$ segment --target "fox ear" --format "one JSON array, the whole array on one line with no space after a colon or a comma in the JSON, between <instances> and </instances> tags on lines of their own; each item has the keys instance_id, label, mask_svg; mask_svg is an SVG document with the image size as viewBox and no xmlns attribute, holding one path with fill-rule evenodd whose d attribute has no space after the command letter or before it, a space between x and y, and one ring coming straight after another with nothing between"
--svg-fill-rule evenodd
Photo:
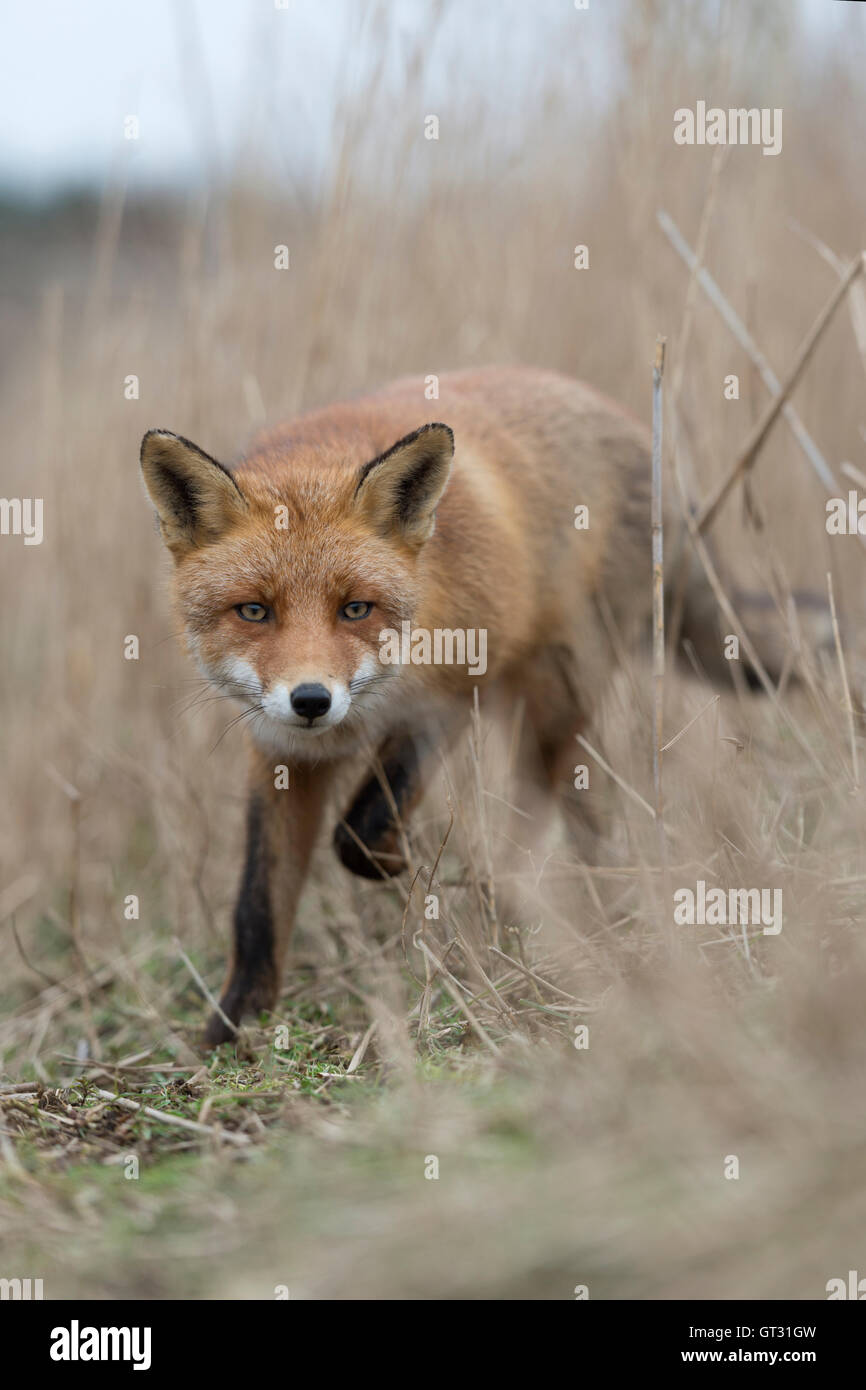
<instances>
[{"instance_id":1,"label":"fox ear","mask_svg":"<svg viewBox=\"0 0 866 1390\"><path fill-rule=\"evenodd\" d=\"M144 481L157 513L161 534L166 545L177 558L188 550L214 540L246 512L247 503L231 474L216 461L186 439L164 430L151 430L143 437L140 458Z\"/></svg>"},{"instance_id":2,"label":"fox ear","mask_svg":"<svg viewBox=\"0 0 866 1390\"><path fill-rule=\"evenodd\" d=\"M435 527L435 510L448 482L454 448L454 435L447 425L432 422L399 440L391 449L365 465L360 472L355 492L357 504L376 530L385 535L399 535L412 546L418 547L432 535Z\"/></svg>"}]
</instances>

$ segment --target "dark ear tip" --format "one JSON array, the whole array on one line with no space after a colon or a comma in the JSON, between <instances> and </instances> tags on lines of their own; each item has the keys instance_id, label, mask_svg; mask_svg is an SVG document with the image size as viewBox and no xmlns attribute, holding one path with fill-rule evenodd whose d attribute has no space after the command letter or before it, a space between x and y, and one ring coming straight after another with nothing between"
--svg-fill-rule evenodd
<instances>
[{"instance_id":1,"label":"dark ear tip","mask_svg":"<svg viewBox=\"0 0 866 1390\"><path fill-rule=\"evenodd\" d=\"M179 438L172 432L163 428L152 428L145 433L141 441L140 454L140 459L143 460L149 441L158 436L174 439Z\"/></svg>"},{"instance_id":2,"label":"dark ear tip","mask_svg":"<svg viewBox=\"0 0 866 1390\"><path fill-rule=\"evenodd\" d=\"M449 439L452 451L453 453L454 445L454 432L448 425L442 422L431 422L423 427L419 433L430 431L442 431L446 433Z\"/></svg>"}]
</instances>

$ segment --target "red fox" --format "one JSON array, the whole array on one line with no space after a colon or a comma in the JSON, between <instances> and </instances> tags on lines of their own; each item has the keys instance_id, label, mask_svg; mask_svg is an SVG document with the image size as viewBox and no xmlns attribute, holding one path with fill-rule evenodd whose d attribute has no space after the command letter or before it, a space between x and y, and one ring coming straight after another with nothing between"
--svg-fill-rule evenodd
<instances>
[{"instance_id":1,"label":"red fox","mask_svg":"<svg viewBox=\"0 0 866 1390\"><path fill-rule=\"evenodd\" d=\"M242 462L229 470L187 440L162 429L145 434L140 462L164 542L174 558L174 596L192 654L214 686L243 702L250 739L250 780L245 863L234 919L234 950L219 1009L231 1022L276 1004L286 946L335 767L364 748L379 758L334 832L336 853L349 871L378 879L403 868L397 822L408 814L423 789L425 759L470 710L474 688L523 703L534 779L553 794L570 786L576 735L592 716L615 665L615 650L648 622L651 599L649 438L645 427L594 389L548 370L490 368L442 375L437 411L447 423L427 422L423 379L403 379L372 395L311 413L258 439ZM484 659L460 664L455 634L484 633ZM213 1013L206 1036L212 1046L233 1036L220 1013ZM275 766L288 767L288 787L276 786ZM437 662L432 635L443 634L445 656ZM384 660L385 645L399 649L402 660Z\"/></svg>"}]
</instances>

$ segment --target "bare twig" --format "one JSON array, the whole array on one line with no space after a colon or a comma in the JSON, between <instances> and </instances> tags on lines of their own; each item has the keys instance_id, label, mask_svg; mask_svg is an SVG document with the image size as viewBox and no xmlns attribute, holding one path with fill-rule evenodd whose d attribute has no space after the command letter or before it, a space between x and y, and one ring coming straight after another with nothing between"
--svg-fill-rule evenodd
<instances>
[{"instance_id":1,"label":"bare twig","mask_svg":"<svg viewBox=\"0 0 866 1390\"><path fill-rule=\"evenodd\" d=\"M828 570L827 579L829 601L836 652L845 699L845 707L850 741L854 790L859 790L859 772L853 709L848 678L837 617L832 576Z\"/></svg>"},{"instance_id":2,"label":"bare twig","mask_svg":"<svg viewBox=\"0 0 866 1390\"><path fill-rule=\"evenodd\" d=\"M419 936L417 942L421 949L431 960L441 974L442 983L454 1002L467 1019L471 1026L485 1046L495 1055L500 1055L501 1050L484 1028L460 993L461 986Z\"/></svg>"},{"instance_id":3,"label":"bare twig","mask_svg":"<svg viewBox=\"0 0 866 1390\"><path fill-rule=\"evenodd\" d=\"M576 740L596 761L608 774L625 793L639 805L654 819L656 818L656 811L638 792L622 779L594 748L590 745L583 735L576 735Z\"/></svg>"},{"instance_id":4,"label":"bare twig","mask_svg":"<svg viewBox=\"0 0 866 1390\"><path fill-rule=\"evenodd\" d=\"M706 269L697 269L697 281L737 341L753 362L769 392L775 397L781 392L781 385L763 354ZM828 495L835 496L839 494L840 488L827 461L807 430L790 401L785 401L781 412L801 449ZM667 213L661 210L656 214L659 224L673 247L691 271L697 268L696 257ZM861 540L866 544L866 536Z\"/></svg>"},{"instance_id":5,"label":"bare twig","mask_svg":"<svg viewBox=\"0 0 866 1390\"><path fill-rule=\"evenodd\" d=\"M81 1001L92 1058L98 1059L100 1052L98 1035L94 1024L89 984L93 973L86 959L82 941L80 912L81 892L80 888L81 852L81 819L82 795L51 763L45 763L45 770L66 797L70 806L71 838L68 905L68 921L74 952L79 964L81 987Z\"/></svg>"},{"instance_id":6,"label":"bare twig","mask_svg":"<svg viewBox=\"0 0 866 1390\"><path fill-rule=\"evenodd\" d=\"M652 463L652 488L651 511L653 584L653 656L654 678L653 695L654 717L653 765L656 818L662 843L664 845L662 772L664 679L665 669L664 632L664 573L663 550L662 473L663 421L663 381L665 350L665 339L659 335L657 339L653 376Z\"/></svg>"},{"instance_id":7,"label":"bare twig","mask_svg":"<svg viewBox=\"0 0 866 1390\"><path fill-rule=\"evenodd\" d=\"M362 1062L371 1041L378 1026L378 1021L374 1020L369 1026L365 1032L348 1065L346 1071L346 1075L350 1075L354 1073Z\"/></svg>"},{"instance_id":8,"label":"bare twig","mask_svg":"<svg viewBox=\"0 0 866 1390\"><path fill-rule=\"evenodd\" d=\"M866 294L862 282L852 285L848 300L848 304L855 340L865 369L866 367ZM817 251L820 256L831 266L840 278L845 275L845 263L839 256L813 233L803 227L793 219L789 219L789 224L794 231Z\"/></svg>"},{"instance_id":9,"label":"bare twig","mask_svg":"<svg viewBox=\"0 0 866 1390\"><path fill-rule=\"evenodd\" d=\"M151 1119L213 1138L222 1139L239 1146L245 1146L250 1142L246 1135L218 1129L140 1104L127 1098L119 1096L95 1087L95 1093L101 1098L130 1111L142 1113Z\"/></svg>"},{"instance_id":10,"label":"bare twig","mask_svg":"<svg viewBox=\"0 0 866 1390\"><path fill-rule=\"evenodd\" d=\"M483 793L482 778L482 748L480 712L478 690L477 684L473 690L473 704L471 715L474 785L477 812L485 863L486 892L485 911L492 930L494 944L499 944L500 934L496 903L495 886L491 855L489 825Z\"/></svg>"},{"instance_id":11,"label":"bare twig","mask_svg":"<svg viewBox=\"0 0 866 1390\"><path fill-rule=\"evenodd\" d=\"M664 745L661 751L666 752L676 744L701 717L710 708L719 702L720 696L715 694L688 723L671 739Z\"/></svg>"},{"instance_id":12,"label":"bare twig","mask_svg":"<svg viewBox=\"0 0 866 1390\"><path fill-rule=\"evenodd\" d=\"M221 1019L236 1037L241 1030L230 1020L190 959L183 949L178 939L174 937L174 943L181 958L204 996Z\"/></svg>"},{"instance_id":13,"label":"bare twig","mask_svg":"<svg viewBox=\"0 0 866 1390\"><path fill-rule=\"evenodd\" d=\"M578 1004L582 1003L577 998L537 974L527 966L493 946L489 946L488 950L502 959L529 979L558 995Z\"/></svg>"},{"instance_id":14,"label":"bare twig","mask_svg":"<svg viewBox=\"0 0 866 1390\"><path fill-rule=\"evenodd\" d=\"M797 385L816 348L839 306L856 278L863 270L864 258L862 254L853 260L814 322L800 346L793 365L778 392L770 402L754 428L728 473L701 507L696 518L697 531L702 532L709 527L732 489L741 476L753 466L774 424L790 395Z\"/></svg>"}]
</instances>

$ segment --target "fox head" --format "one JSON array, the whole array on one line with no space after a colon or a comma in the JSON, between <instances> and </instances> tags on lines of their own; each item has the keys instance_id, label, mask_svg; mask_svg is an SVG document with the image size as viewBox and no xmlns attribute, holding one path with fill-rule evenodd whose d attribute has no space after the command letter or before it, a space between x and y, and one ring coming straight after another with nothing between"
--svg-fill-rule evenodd
<instances>
[{"instance_id":1,"label":"fox head","mask_svg":"<svg viewBox=\"0 0 866 1390\"><path fill-rule=\"evenodd\" d=\"M164 542L174 558L174 595L190 649L213 685L247 705L252 736L267 747L318 757L336 737L322 738L342 724L346 736L383 696L382 683L396 669L379 664L380 632L412 618L419 595L419 557L435 526L435 510L449 479L454 443L449 427L436 423L423 426L368 462L350 459L353 446L305 462L302 451L254 456L230 471L186 439L164 430L149 430L141 444L141 468Z\"/></svg>"}]
</instances>

